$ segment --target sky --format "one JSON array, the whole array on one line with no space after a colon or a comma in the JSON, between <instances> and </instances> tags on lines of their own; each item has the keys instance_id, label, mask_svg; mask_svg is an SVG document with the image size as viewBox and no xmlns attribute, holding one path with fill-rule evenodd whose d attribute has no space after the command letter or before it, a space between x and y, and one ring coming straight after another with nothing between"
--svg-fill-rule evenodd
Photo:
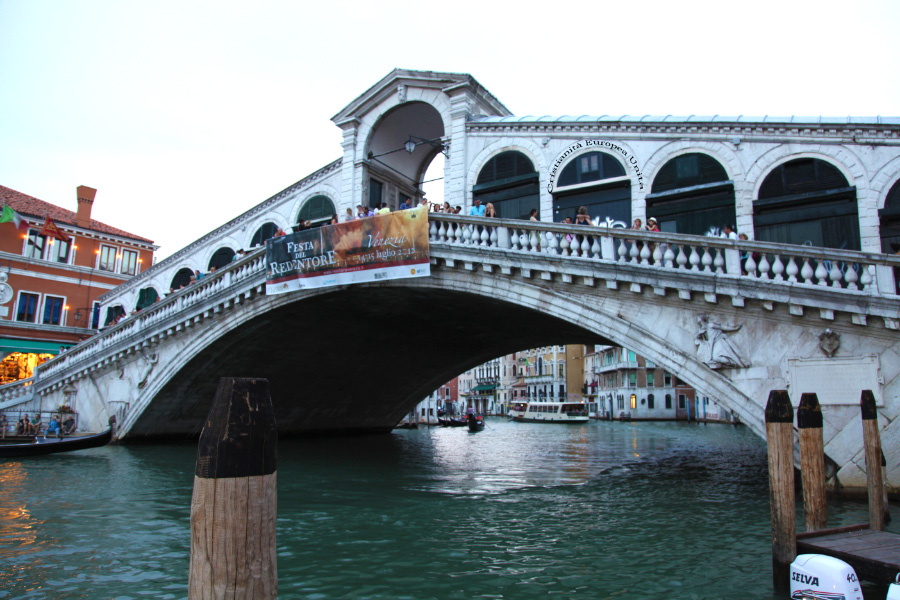
<instances>
[{"instance_id":1,"label":"sky","mask_svg":"<svg viewBox=\"0 0 900 600\"><path fill-rule=\"evenodd\" d=\"M762 0L753 3L712 1L494 2L462 0L449 2L257 1L0 0L0 184L73 211L79 184L98 189L93 218L156 242L160 260L341 156L340 131L329 119L394 68L470 73L516 115L697 115L900 116L900 45L895 41L900 21L900 2L893 0L824 1Z\"/></svg>"}]
</instances>

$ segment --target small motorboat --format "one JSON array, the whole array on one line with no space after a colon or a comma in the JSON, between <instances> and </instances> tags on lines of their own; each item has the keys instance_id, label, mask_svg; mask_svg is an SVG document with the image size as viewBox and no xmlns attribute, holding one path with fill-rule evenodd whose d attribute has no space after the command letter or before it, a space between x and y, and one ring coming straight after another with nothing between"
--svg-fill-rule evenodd
<instances>
[{"instance_id":1,"label":"small motorboat","mask_svg":"<svg viewBox=\"0 0 900 600\"><path fill-rule=\"evenodd\" d=\"M484 430L485 425L483 417L480 415L469 414L467 417L467 424L470 432L476 432Z\"/></svg>"},{"instance_id":2,"label":"small motorboat","mask_svg":"<svg viewBox=\"0 0 900 600\"><path fill-rule=\"evenodd\" d=\"M107 431L98 434L69 437L45 438L35 437L34 442L26 443L0 444L0 459L7 459L41 455L85 449L104 446L111 441L113 434L113 429L111 426Z\"/></svg>"}]
</instances>

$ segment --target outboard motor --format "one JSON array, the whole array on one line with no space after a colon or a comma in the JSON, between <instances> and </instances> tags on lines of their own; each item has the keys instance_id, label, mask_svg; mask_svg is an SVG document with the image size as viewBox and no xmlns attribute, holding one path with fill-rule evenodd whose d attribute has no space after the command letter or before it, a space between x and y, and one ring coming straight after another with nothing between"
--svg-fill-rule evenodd
<instances>
[{"instance_id":1,"label":"outboard motor","mask_svg":"<svg viewBox=\"0 0 900 600\"><path fill-rule=\"evenodd\" d=\"M887 600L900 600L900 573L897 573L896 579L894 583L890 584L887 595Z\"/></svg>"},{"instance_id":2,"label":"outboard motor","mask_svg":"<svg viewBox=\"0 0 900 600\"><path fill-rule=\"evenodd\" d=\"M797 556L790 568L790 591L792 600L863 600L860 584L853 568L845 562L836 558L818 554L803 554Z\"/></svg>"}]
</instances>

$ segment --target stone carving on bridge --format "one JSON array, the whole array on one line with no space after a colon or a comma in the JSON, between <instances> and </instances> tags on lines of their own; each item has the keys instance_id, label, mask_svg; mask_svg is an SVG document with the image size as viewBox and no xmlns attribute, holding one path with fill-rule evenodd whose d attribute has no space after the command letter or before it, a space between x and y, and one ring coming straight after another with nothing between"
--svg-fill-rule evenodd
<instances>
[{"instance_id":1,"label":"stone carving on bridge","mask_svg":"<svg viewBox=\"0 0 900 600\"><path fill-rule=\"evenodd\" d=\"M148 379L159 359L159 354L156 352L148 352L142 349L141 353L146 366L137 385L137 389L144 389Z\"/></svg>"},{"instance_id":2,"label":"stone carving on bridge","mask_svg":"<svg viewBox=\"0 0 900 600\"><path fill-rule=\"evenodd\" d=\"M726 325L710 320L708 315L699 315L698 320L699 330L695 337L698 356L703 363L713 369L734 368L745 368L750 366L749 362L738 349L730 335L740 330L743 325Z\"/></svg>"},{"instance_id":3,"label":"stone carving on bridge","mask_svg":"<svg viewBox=\"0 0 900 600\"><path fill-rule=\"evenodd\" d=\"M827 358L832 358L840 346L840 335L834 332L830 329L826 329L819 337L820 344L820 348Z\"/></svg>"}]
</instances>

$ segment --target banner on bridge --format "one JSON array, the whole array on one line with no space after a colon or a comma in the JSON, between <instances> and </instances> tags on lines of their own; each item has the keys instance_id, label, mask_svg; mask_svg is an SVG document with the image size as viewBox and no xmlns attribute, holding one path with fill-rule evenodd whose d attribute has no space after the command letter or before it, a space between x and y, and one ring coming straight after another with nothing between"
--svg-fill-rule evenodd
<instances>
[{"instance_id":1,"label":"banner on bridge","mask_svg":"<svg viewBox=\"0 0 900 600\"><path fill-rule=\"evenodd\" d=\"M404 278L430 276L427 207L410 209L297 232L270 239L266 243L266 295L323 287Z\"/></svg>"}]
</instances>

